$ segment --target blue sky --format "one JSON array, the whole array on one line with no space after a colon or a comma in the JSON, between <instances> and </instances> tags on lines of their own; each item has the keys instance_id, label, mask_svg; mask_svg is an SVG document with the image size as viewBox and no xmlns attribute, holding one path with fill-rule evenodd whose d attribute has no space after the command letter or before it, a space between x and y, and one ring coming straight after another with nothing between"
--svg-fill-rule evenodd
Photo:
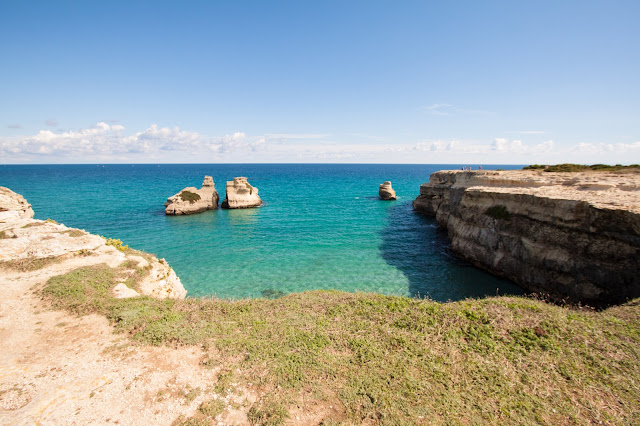
<instances>
[{"instance_id":1,"label":"blue sky","mask_svg":"<svg viewBox=\"0 0 640 426\"><path fill-rule=\"evenodd\" d=\"M493 163L640 163L640 1L268 1L134 1L85 2L3 0L0 6L0 163L236 162Z\"/></svg>"}]
</instances>

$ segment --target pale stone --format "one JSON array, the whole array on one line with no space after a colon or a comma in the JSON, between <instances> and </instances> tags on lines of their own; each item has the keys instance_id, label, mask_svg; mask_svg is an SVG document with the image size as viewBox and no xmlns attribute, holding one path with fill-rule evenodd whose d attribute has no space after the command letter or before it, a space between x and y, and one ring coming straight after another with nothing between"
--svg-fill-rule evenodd
<instances>
[{"instance_id":1,"label":"pale stone","mask_svg":"<svg viewBox=\"0 0 640 426\"><path fill-rule=\"evenodd\" d=\"M528 290L550 294L553 298L597 304L615 303L640 296L640 174L607 172L557 173L530 171L442 171L431 174L430 181L421 186L419 195L413 204L415 210L435 216L437 223L448 230L452 251L476 265L497 275L509 278Z\"/></svg>"},{"instance_id":2,"label":"pale stone","mask_svg":"<svg viewBox=\"0 0 640 426\"><path fill-rule=\"evenodd\" d=\"M174 298L181 299L186 296L186 292L180 280L165 260L150 256L150 261L138 255L127 255L113 246L107 244L105 238L72 228L68 228L64 225L51 222L31 219L33 212L24 198L5 188L2 206L18 209L4 211L9 213L17 211L16 218L20 222L0 223L0 231L10 238L2 238L0 245L0 261L46 258L54 258L59 261L46 267L64 273L79 267L104 264L112 268L118 268L128 259L136 262L138 268L151 268L150 273L140 285L142 294L158 298ZM113 293L133 295L134 291L122 283L118 283ZM41 271L37 270L26 274L38 275Z\"/></svg>"},{"instance_id":3,"label":"pale stone","mask_svg":"<svg viewBox=\"0 0 640 426\"><path fill-rule=\"evenodd\" d=\"M22 195L16 193L5 187L0 187L0 223L6 223L33 218L34 213L31 206Z\"/></svg>"},{"instance_id":4,"label":"pale stone","mask_svg":"<svg viewBox=\"0 0 640 426\"><path fill-rule=\"evenodd\" d=\"M395 200L396 198L396 193L394 189L393 190L392 185L390 181L386 181L382 184L380 184L379 189L379 197L383 200Z\"/></svg>"},{"instance_id":5,"label":"pale stone","mask_svg":"<svg viewBox=\"0 0 640 426\"><path fill-rule=\"evenodd\" d=\"M113 289L113 294L116 299L131 298L141 296L138 292L130 288L124 283L118 283Z\"/></svg>"},{"instance_id":6,"label":"pale stone","mask_svg":"<svg viewBox=\"0 0 640 426\"><path fill-rule=\"evenodd\" d=\"M170 215L184 215L197 213L218 208L219 195L215 187L214 182L211 176L205 176L203 183L202 188L198 189L194 187L187 187L178 193L168 198L164 204L165 208L165 214ZM197 200L184 200L181 195L184 191L201 197Z\"/></svg>"},{"instance_id":7,"label":"pale stone","mask_svg":"<svg viewBox=\"0 0 640 426\"><path fill-rule=\"evenodd\" d=\"M262 205L262 201L258 194L258 189L249 184L246 177L236 177L231 181L227 181L226 186L226 197L222 204L222 208L233 209L259 207Z\"/></svg>"}]
</instances>

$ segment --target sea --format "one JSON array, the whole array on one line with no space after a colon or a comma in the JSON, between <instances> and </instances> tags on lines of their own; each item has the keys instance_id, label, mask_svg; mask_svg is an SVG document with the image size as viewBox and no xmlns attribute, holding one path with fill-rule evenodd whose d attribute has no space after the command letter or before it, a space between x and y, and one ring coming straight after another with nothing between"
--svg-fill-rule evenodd
<instances>
[{"instance_id":1,"label":"sea","mask_svg":"<svg viewBox=\"0 0 640 426\"><path fill-rule=\"evenodd\" d=\"M432 218L413 211L412 202L419 194L420 185L428 181L431 173L440 170L460 169L464 164L393 165L378 164L94 164L90 165L0 165L0 184L24 196L32 205L37 219L53 219L61 223L107 237L120 239L129 246L165 258L178 274L190 297L209 296L231 299L273 297L306 290L331 289L353 292L369 292L452 301L473 297L523 293L522 289L510 281L495 277L452 255L446 233ZM189 216L165 216L163 203L186 186L200 187L205 175L212 176L222 201L227 181L242 175L258 190L265 206L259 208L234 210L215 210ZM378 198L379 183L390 180L398 196L396 201L383 201ZM483 165L484 169L518 169L523 166Z\"/></svg>"}]
</instances>

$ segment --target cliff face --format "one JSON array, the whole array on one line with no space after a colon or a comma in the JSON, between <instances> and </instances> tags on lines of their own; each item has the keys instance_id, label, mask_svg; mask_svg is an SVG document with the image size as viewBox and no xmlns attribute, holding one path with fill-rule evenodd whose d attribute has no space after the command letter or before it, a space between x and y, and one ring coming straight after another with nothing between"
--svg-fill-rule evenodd
<instances>
[{"instance_id":1,"label":"cliff face","mask_svg":"<svg viewBox=\"0 0 640 426\"><path fill-rule=\"evenodd\" d=\"M546 293L557 299L564 299L598 305L621 302L629 298L640 296L640 175L607 173L550 173L531 171L495 171L475 172L441 171L431 175L430 182L421 185L420 194L413 204L415 210L434 216L440 226L447 228L452 250L461 257L490 272L511 279L529 291Z\"/></svg>"}]
</instances>

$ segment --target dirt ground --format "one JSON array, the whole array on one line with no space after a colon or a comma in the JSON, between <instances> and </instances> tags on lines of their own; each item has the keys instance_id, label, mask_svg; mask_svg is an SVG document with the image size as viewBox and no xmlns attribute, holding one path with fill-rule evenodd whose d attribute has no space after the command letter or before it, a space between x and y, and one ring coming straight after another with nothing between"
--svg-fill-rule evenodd
<instances>
[{"instance_id":1,"label":"dirt ground","mask_svg":"<svg viewBox=\"0 0 640 426\"><path fill-rule=\"evenodd\" d=\"M51 311L33 290L38 286L44 284L49 277L65 273L88 262L97 264L106 261L98 255L87 258L72 259L35 272L19 273L0 271L0 407L0 424L170 424L181 415L191 416L202 402L216 397L212 392L220 367L207 368L200 365L202 353L197 347L175 348L138 346L130 342L124 335L116 334L105 318L95 315L76 317L63 312ZM240 397L232 396L224 402L237 407L228 409L220 420L221 424L246 424L246 408L252 402L249 394Z\"/></svg>"}]
</instances>

